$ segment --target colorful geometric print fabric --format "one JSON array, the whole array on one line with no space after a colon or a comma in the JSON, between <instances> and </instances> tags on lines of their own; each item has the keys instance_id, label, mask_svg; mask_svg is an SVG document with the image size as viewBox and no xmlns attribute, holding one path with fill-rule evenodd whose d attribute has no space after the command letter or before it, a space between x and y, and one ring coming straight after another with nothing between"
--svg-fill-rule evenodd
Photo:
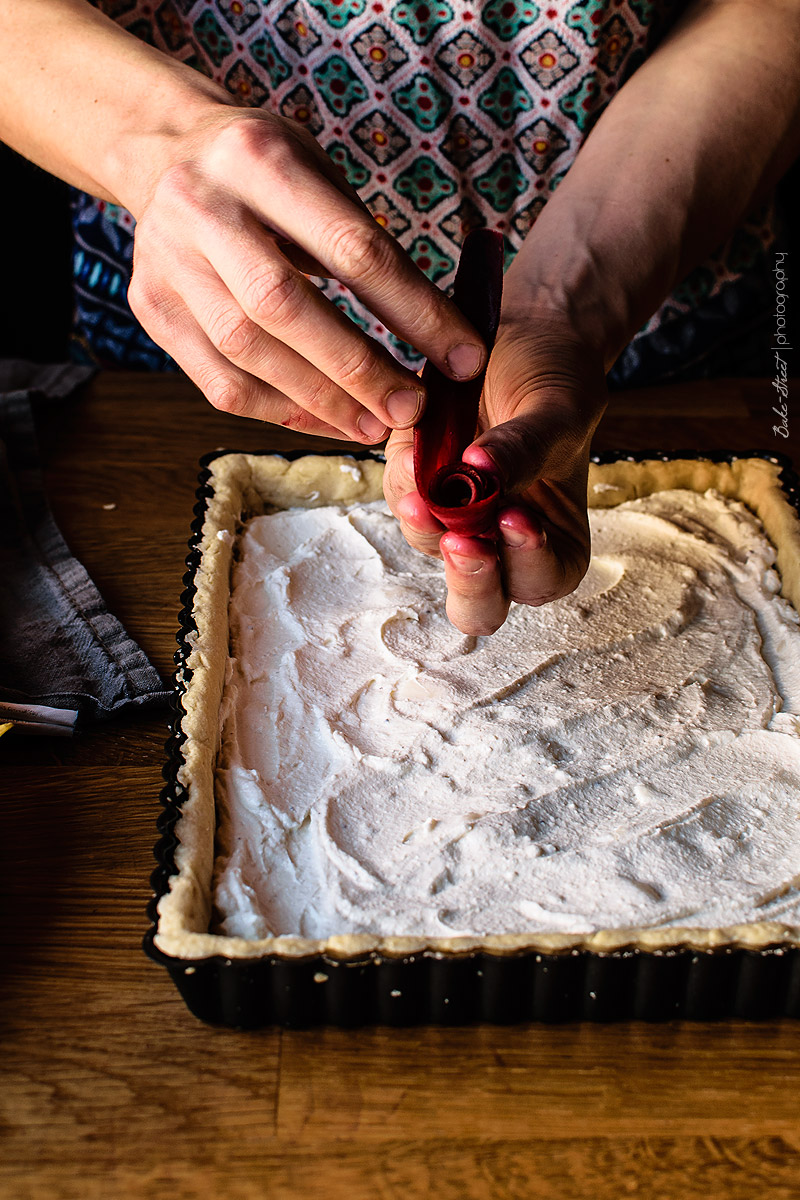
<instances>
[{"instance_id":1,"label":"colorful geometric print fabric","mask_svg":"<svg viewBox=\"0 0 800 1200\"><path fill-rule=\"evenodd\" d=\"M451 285L462 239L471 227L487 225L503 232L510 261L608 101L636 68L685 4L678 0L477 0L162 0L95 0L95 5L135 35L213 78L246 105L269 108L306 126L335 161L381 225L390 230L429 277L446 290ZM112 292L109 241L130 239L131 217L124 211L79 198L76 202L79 241L76 257L78 300L98 328L102 321L97 285L107 276L106 292ZM748 266L772 237L768 222L741 234L683 283L642 331L648 333L711 298ZM355 321L413 366L420 358L381 326L353 295L335 281L319 281L324 292ZM96 261L92 257L88 234L93 226L104 244ZM123 308L121 283L105 300ZM83 320L83 339L92 346L92 331ZM147 356L146 339L131 351Z\"/></svg>"}]
</instances>

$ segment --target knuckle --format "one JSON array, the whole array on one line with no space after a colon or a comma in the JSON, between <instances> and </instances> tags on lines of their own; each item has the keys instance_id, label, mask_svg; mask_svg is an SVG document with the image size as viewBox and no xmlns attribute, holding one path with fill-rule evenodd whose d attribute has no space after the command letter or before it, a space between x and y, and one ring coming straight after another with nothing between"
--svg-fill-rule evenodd
<instances>
[{"instance_id":1,"label":"knuckle","mask_svg":"<svg viewBox=\"0 0 800 1200\"><path fill-rule=\"evenodd\" d=\"M330 387L328 381L324 379L306 383L303 392L301 404L303 410L307 413L318 417L322 414L326 413L330 406Z\"/></svg>"},{"instance_id":2,"label":"knuckle","mask_svg":"<svg viewBox=\"0 0 800 1200\"><path fill-rule=\"evenodd\" d=\"M268 123L259 117L239 112L235 117L222 127L216 135L211 152L211 168L228 174L232 171L241 171L243 165L254 159L263 160L273 141Z\"/></svg>"},{"instance_id":3,"label":"knuckle","mask_svg":"<svg viewBox=\"0 0 800 1200\"><path fill-rule=\"evenodd\" d=\"M328 235L328 255L342 276L357 279L369 275L381 275L391 271L393 264L392 248L380 226L374 222L364 227L360 222L334 225Z\"/></svg>"},{"instance_id":4,"label":"knuckle","mask_svg":"<svg viewBox=\"0 0 800 1200\"><path fill-rule=\"evenodd\" d=\"M337 380L344 390L352 394L363 393L375 379L380 369L373 353L368 345L359 344L355 347L347 360L343 362L337 370Z\"/></svg>"},{"instance_id":5,"label":"knuckle","mask_svg":"<svg viewBox=\"0 0 800 1200\"><path fill-rule=\"evenodd\" d=\"M400 519L400 515L397 511L397 507L401 499L408 494L409 490L408 486L404 486L404 480L398 477L395 471L390 471L388 462L384 473L383 488L385 498L389 506L395 515Z\"/></svg>"},{"instance_id":6,"label":"knuckle","mask_svg":"<svg viewBox=\"0 0 800 1200\"><path fill-rule=\"evenodd\" d=\"M404 535L409 544L415 549L428 557L442 559L442 555L439 545L439 539L420 534L404 525L403 530Z\"/></svg>"},{"instance_id":7,"label":"knuckle","mask_svg":"<svg viewBox=\"0 0 800 1200\"><path fill-rule=\"evenodd\" d=\"M161 175L153 193L153 201L159 205L169 208L194 209L200 206L200 182L198 170L192 162L181 162L170 165Z\"/></svg>"},{"instance_id":8,"label":"knuckle","mask_svg":"<svg viewBox=\"0 0 800 1200\"><path fill-rule=\"evenodd\" d=\"M223 147L229 152L238 156L259 153L263 150L266 128L263 122L250 116L239 113L236 117L223 127L219 135L218 144Z\"/></svg>"},{"instance_id":9,"label":"knuckle","mask_svg":"<svg viewBox=\"0 0 800 1200\"><path fill-rule=\"evenodd\" d=\"M234 360L244 358L252 348L259 332L243 311L221 310L212 315L209 325L209 336L212 342L225 357Z\"/></svg>"},{"instance_id":10,"label":"knuckle","mask_svg":"<svg viewBox=\"0 0 800 1200\"><path fill-rule=\"evenodd\" d=\"M215 174L228 180L233 172L241 174L242 170L261 170L266 167L269 172L270 186L277 190L289 188L296 183L298 162L308 151L300 134L305 132L300 125L294 130L286 119L276 119L273 114L262 112L239 113L217 134L210 156L210 165Z\"/></svg>"},{"instance_id":11,"label":"knuckle","mask_svg":"<svg viewBox=\"0 0 800 1200\"><path fill-rule=\"evenodd\" d=\"M182 304L177 295L145 273L134 271L127 292L127 299L132 312L139 322L148 332L168 329L174 326L181 316Z\"/></svg>"},{"instance_id":12,"label":"knuckle","mask_svg":"<svg viewBox=\"0 0 800 1200\"><path fill-rule=\"evenodd\" d=\"M443 349L451 344L454 325L454 313L456 320L465 320L445 294L419 273L419 277L404 283L405 308L407 315L404 335L413 345L424 341L425 345L440 345ZM413 295L413 303L408 303L409 295ZM410 281L413 291L408 287Z\"/></svg>"},{"instance_id":13,"label":"knuckle","mask_svg":"<svg viewBox=\"0 0 800 1200\"><path fill-rule=\"evenodd\" d=\"M290 419L289 424L293 430L303 433L313 433L317 427L317 421L310 412L300 410Z\"/></svg>"},{"instance_id":14,"label":"knuckle","mask_svg":"<svg viewBox=\"0 0 800 1200\"><path fill-rule=\"evenodd\" d=\"M332 438L347 439L347 435L336 429L328 426L310 412L297 407L289 416L280 422L282 427L290 429L296 432L307 434L323 434L327 437Z\"/></svg>"},{"instance_id":15,"label":"knuckle","mask_svg":"<svg viewBox=\"0 0 800 1200\"><path fill-rule=\"evenodd\" d=\"M267 326L282 325L297 317L302 308L302 291L296 275L290 269L282 270L278 267L266 272L262 265L254 275L244 281L243 290L243 301L246 310L255 322Z\"/></svg>"},{"instance_id":16,"label":"knuckle","mask_svg":"<svg viewBox=\"0 0 800 1200\"><path fill-rule=\"evenodd\" d=\"M226 375L214 375L202 382L201 387L208 401L215 409L234 415L243 415L249 410L249 399L246 385L242 380Z\"/></svg>"},{"instance_id":17,"label":"knuckle","mask_svg":"<svg viewBox=\"0 0 800 1200\"><path fill-rule=\"evenodd\" d=\"M149 318L158 308L158 290L152 282L145 280L139 272L134 271L130 281L127 294L128 302L134 314L140 318Z\"/></svg>"}]
</instances>

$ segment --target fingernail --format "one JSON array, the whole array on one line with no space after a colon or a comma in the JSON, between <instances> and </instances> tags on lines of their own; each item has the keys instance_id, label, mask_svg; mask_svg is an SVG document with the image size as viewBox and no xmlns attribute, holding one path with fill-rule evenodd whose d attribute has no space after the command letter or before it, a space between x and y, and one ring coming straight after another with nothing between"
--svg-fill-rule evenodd
<instances>
[{"instance_id":1,"label":"fingernail","mask_svg":"<svg viewBox=\"0 0 800 1200\"><path fill-rule=\"evenodd\" d=\"M357 426L359 430L365 438L371 441L376 441L383 438L388 434L388 430L384 423L376 416L369 412L365 412L359 418L357 422Z\"/></svg>"},{"instance_id":2,"label":"fingernail","mask_svg":"<svg viewBox=\"0 0 800 1200\"><path fill-rule=\"evenodd\" d=\"M524 546L530 550L541 549L546 545L547 539L546 532L541 526L530 528L526 531L521 531L505 523L505 519L501 518L498 524L501 536L505 545L510 548L519 548ZM529 527L535 524L529 516Z\"/></svg>"},{"instance_id":3,"label":"fingernail","mask_svg":"<svg viewBox=\"0 0 800 1200\"><path fill-rule=\"evenodd\" d=\"M483 359L482 352L478 346L471 344L461 344L451 349L447 356L447 362L450 369L457 378L468 379L475 375L479 368Z\"/></svg>"},{"instance_id":4,"label":"fingernail","mask_svg":"<svg viewBox=\"0 0 800 1200\"><path fill-rule=\"evenodd\" d=\"M405 390L398 390L390 394L386 403L386 407L393 424L399 427L407 426L412 423L421 408L423 398L422 393L416 390L407 389Z\"/></svg>"},{"instance_id":5,"label":"fingernail","mask_svg":"<svg viewBox=\"0 0 800 1200\"><path fill-rule=\"evenodd\" d=\"M523 546L528 539L527 535L511 528L507 528L500 523L500 530L504 543L511 548L517 548Z\"/></svg>"},{"instance_id":6,"label":"fingernail","mask_svg":"<svg viewBox=\"0 0 800 1200\"><path fill-rule=\"evenodd\" d=\"M454 566L459 573L470 575L479 573L486 565L484 560L473 558L455 553L451 553L447 556L449 562Z\"/></svg>"},{"instance_id":7,"label":"fingernail","mask_svg":"<svg viewBox=\"0 0 800 1200\"><path fill-rule=\"evenodd\" d=\"M464 457L465 461L483 471L487 471L495 476L500 480L500 471L497 465L488 452L481 446L472 445L465 450Z\"/></svg>"}]
</instances>

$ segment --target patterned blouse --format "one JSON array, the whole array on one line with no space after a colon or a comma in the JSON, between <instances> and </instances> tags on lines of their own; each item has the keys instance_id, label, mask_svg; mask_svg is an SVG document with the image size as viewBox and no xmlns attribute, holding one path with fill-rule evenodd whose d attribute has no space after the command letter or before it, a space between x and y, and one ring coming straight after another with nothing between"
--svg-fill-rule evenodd
<instances>
[{"instance_id":1,"label":"patterned blouse","mask_svg":"<svg viewBox=\"0 0 800 1200\"><path fill-rule=\"evenodd\" d=\"M451 283L464 233L483 224L503 231L510 261L611 97L643 61L686 3L681 0L452 0L97 0L95 5L136 36L214 79L247 106L267 107L308 127L382 225L390 231L427 275L445 290ZM616 365L612 382L633 384L671 377L688 361L700 359L755 314L763 299L752 277L773 237L768 213L749 222L677 288L635 338ZM76 355L107 365L169 369L174 365L137 325L125 300L132 259L133 218L126 211L77 192L73 203L75 226ZM391 334L338 281L317 281L334 304L411 366L419 365L419 355Z\"/></svg>"}]
</instances>

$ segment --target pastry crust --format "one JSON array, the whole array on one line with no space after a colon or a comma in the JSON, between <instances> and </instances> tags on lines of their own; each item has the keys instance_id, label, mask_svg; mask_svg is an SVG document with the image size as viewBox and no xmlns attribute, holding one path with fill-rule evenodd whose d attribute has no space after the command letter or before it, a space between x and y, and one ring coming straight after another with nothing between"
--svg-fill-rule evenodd
<instances>
[{"instance_id":1,"label":"pastry crust","mask_svg":"<svg viewBox=\"0 0 800 1200\"><path fill-rule=\"evenodd\" d=\"M716 929L612 929L589 934L512 934L475 938L375 937L349 934L322 940L285 936L248 940L209 933L215 828L214 768L219 748L219 712L228 651L228 605L231 565L237 534L243 519L279 509L365 502L381 498L383 466L372 458L310 455L290 461L280 457L228 454L214 460L210 468L210 496L203 526L192 613L197 631L186 636L191 648L183 673L179 673L184 741L178 781L185 791L176 833L179 840L169 892L159 900L155 945L164 953L186 961L218 955L230 960L278 956L296 959L321 954L334 958L357 958L372 954L400 958L424 952L440 955L483 953L510 955L526 952L546 954L585 951L602 954L632 948L653 953L684 947L705 951L731 945L756 950L770 946L800 944L800 927L759 923ZM726 497L744 502L759 518L776 550L783 595L800 611L800 520L779 486L780 466L767 460L754 458L719 462L703 459L618 461L590 467L588 498L590 507L607 507L670 488L688 488L702 493L711 487Z\"/></svg>"}]
</instances>

